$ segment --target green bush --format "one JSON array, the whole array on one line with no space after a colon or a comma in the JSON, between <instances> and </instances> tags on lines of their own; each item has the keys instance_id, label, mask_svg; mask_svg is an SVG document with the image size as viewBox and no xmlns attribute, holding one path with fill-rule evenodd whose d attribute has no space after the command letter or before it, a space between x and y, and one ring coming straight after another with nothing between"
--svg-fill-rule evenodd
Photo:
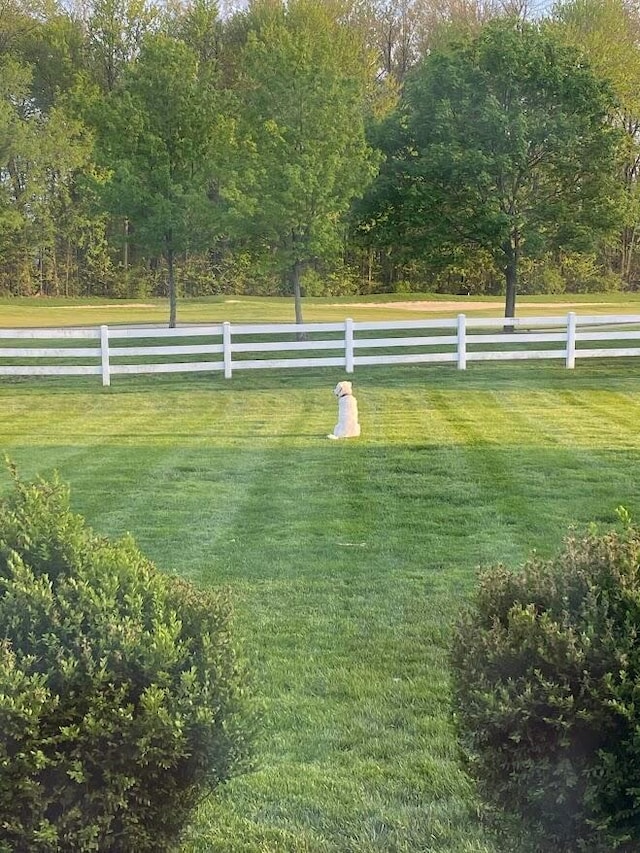
<instances>
[{"instance_id":1,"label":"green bush","mask_svg":"<svg viewBox=\"0 0 640 853\"><path fill-rule=\"evenodd\" d=\"M572 293L616 292L622 289L623 283L620 277L614 273L606 270L595 255L571 253L563 257L561 263L562 274L566 284L566 291Z\"/></svg>"},{"instance_id":2,"label":"green bush","mask_svg":"<svg viewBox=\"0 0 640 853\"><path fill-rule=\"evenodd\" d=\"M551 255L546 255L541 258L526 258L522 260L519 276L519 292L523 294L558 294L566 291L566 284L559 266Z\"/></svg>"},{"instance_id":3,"label":"green bush","mask_svg":"<svg viewBox=\"0 0 640 853\"><path fill-rule=\"evenodd\" d=\"M16 478L13 494L0 505L0 849L6 851L102 851L139 853L172 849L197 802L245 765L249 738L244 683L230 634L230 610L227 594L201 591L183 581L160 574L129 538L114 542L96 536L79 516L70 512L68 488L57 479L25 485Z\"/></svg>"},{"instance_id":4,"label":"green bush","mask_svg":"<svg viewBox=\"0 0 640 853\"><path fill-rule=\"evenodd\" d=\"M568 537L562 552L551 561L530 560L518 574L499 566L483 574L473 601L461 617L455 631L452 654L456 719L464 752L485 796L508 812L521 815L541 851L640 850L640 531L627 523L625 530Z\"/></svg>"}]
</instances>

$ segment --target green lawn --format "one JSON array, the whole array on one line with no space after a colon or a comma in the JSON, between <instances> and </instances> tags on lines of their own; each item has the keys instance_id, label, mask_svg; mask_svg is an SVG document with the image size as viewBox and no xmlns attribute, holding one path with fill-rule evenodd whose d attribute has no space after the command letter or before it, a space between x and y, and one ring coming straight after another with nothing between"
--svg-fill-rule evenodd
<instances>
[{"instance_id":1,"label":"green lawn","mask_svg":"<svg viewBox=\"0 0 640 853\"><path fill-rule=\"evenodd\" d=\"M303 299L304 322L341 321L348 317L358 321L373 320L398 320L450 316L463 312L471 316L502 316L504 309L504 297L460 297L443 294L380 294L363 297L328 297ZM168 319L167 300L153 298L130 300L9 298L0 298L0 327L91 325L134 323L166 323ZM271 298L235 296L219 296L204 298L178 300L178 322L294 322L292 297ZM583 314L622 313L640 313L640 293L610 293L604 294L568 294L518 297L518 316L562 315L571 309ZM405 303L400 307L392 307L391 301ZM432 303L428 307L419 305L425 302Z\"/></svg>"},{"instance_id":2,"label":"green lawn","mask_svg":"<svg viewBox=\"0 0 640 853\"><path fill-rule=\"evenodd\" d=\"M450 716L447 647L451 621L473 585L477 566L502 561L518 566L533 549L550 555L570 525L613 521L619 503L640 517L639 360L585 361L569 372L558 363L481 364L460 373L452 367L359 368L352 378L359 403L363 437L345 443L325 440L338 411L330 390L343 375L336 370L239 372L231 381L217 376L122 377L108 390L92 379L0 380L0 447L14 459L24 477L58 470L72 486L72 504L101 533L117 536L129 531L163 570L175 571L202 585L230 585L235 600L237 629L250 663L263 722L255 772L234 781L201 808L185 843L184 853L326 853L515 852L514 841L497 841L483 824L473 788L458 763ZM9 489L9 477L0 472L0 490Z\"/></svg>"}]
</instances>

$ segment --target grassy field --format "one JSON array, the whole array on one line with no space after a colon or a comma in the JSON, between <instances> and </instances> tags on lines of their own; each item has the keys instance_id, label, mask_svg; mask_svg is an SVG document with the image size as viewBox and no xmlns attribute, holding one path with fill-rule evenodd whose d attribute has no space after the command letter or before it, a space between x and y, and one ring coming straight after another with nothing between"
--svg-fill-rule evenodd
<instances>
[{"instance_id":1,"label":"grassy field","mask_svg":"<svg viewBox=\"0 0 640 853\"><path fill-rule=\"evenodd\" d=\"M328 297L303 299L304 322L341 321L348 317L358 321L373 320L399 320L449 316L462 312L472 316L502 316L504 309L503 297L461 297L439 294L384 294L364 297ZM153 298L134 300L0 298L0 327L11 328L26 326L42 327L135 323L166 323L168 318L167 300ZM220 296L196 299L180 299L178 305L178 323L207 322L294 322L292 297L273 298ZM583 314L624 313L640 313L640 293L566 294L550 296L518 297L518 316L562 315L571 309Z\"/></svg>"},{"instance_id":2,"label":"grassy field","mask_svg":"<svg viewBox=\"0 0 640 853\"><path fill-rule=\"evenodd\" d=\"M229 585L235 602L237 630L250 663L263 722L255 772L233 781L211 802L203 804L184 844L184 853L472 853L513 853L521 848L513 840L496 838L485 825L471 784L459 764L450 716L447 653L450 624L472 587L477 567L500 561L517 566L534 550L550 555L570 525L613 522L619 503L640 516L639 361L621 359L580 364L574 372L552 363L476 364L462 374L451 367L359 368L353 378L360 408L362 438L348 442L326 441L337 415L331 388L343 376L334 370L241 373L228 382L217 376L126 377L107 390L89 379L0 381L0 444L27 477L57 469L72 486L72 503L98 531L117 537L129 530L157 565L205 585ZM9 478L0 472L0 490L8 488Z\"/></svg>"}]
</instances>

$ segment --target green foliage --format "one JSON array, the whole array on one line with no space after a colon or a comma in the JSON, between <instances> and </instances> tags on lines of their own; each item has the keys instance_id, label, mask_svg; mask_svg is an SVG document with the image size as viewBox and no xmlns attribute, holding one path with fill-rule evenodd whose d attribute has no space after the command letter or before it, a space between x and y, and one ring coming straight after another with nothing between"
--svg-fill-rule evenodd
<instances>
[{"instance_id":1,"label":"green foliage","mask_svg":"<svg viewBox=\"0 0 640 853\"><path fill-rule=\"evenodd\" d=\"M302 281L305 296L340 296L354 294L358 292L358 284L354 271L344 265L330 271L321 268L317 269L311 268L305 271Z\"/></svg>"},{"instance_id":2,"label":"green foliage","mask_svg":"<svg viewBox=\"0 0 640 853\"><path fill-rule=\"evenodd\" d=\"M14 494L0 505L0 849L15 851L160 851L172 849L197 801L242 768L247 749L243 679L231 640L229 602L225 593L203 592L176 578L161 575L128 538L114 542L96 536L69 507L69 490L57 479L27 485L15 478Z\"/></svg>"},{"instance_id":3,"label":"green foliage","mask_svg":"<svg viewBox=\"0 0 640 853\"><path fill-rule=\"evenodd\" d=\"M91 6L91 13L87 22L87 42L88 66L92 78L104 91L112 91L120 80L125 70L137 54L144 38L151 31L158 14L157 6L144 0L94 0Z\"/></svg>"},{"instance_id":4,"label":"green foliage","mask_svg":"<svg viewBox=\"0 0 640 853\"><path fill-rule=\"evenodd\" d=\"M541 261L534 259L526 259L521 263L520 286L520 293L525 294L554 294L566 292L566 284L558 265L548 256Z\"/></svg>"},{"instance_id":5,"label":"green foliage","mask_svg":"<svg viewBox=\"0 0 640 853\"><path fill-rule=\"evenodd\" d=\"M616 292L622 289L623 282L619 275L606 268L595 253L566 253L558 257L550 253L541 258L524 258L521 265L520 293L527 294L592 293Z\"/></svg>"},{"instance_id":6,"label":"green foliage","mask_svg":"<svg viewBox=\"0 0 640 853\"><path fill-rule=\"evenodd\" d=\"M638 138L639 12L624 0L570 0L556 4L549 19L533 24L460 7L437 11L421 0L392 4L376 1L260 0L226 9L212 0L160 5L142 0L93 0L80 15L72 5L10 1L3 9L0 33L0 294L49 296L169 294L171 324L175 323L177 293L296 293L299 316L305 271L321 267L334 277L325 290L346 292L358 279L342 272L362 248L378 252L378 262L360 264L359 292L424 289L469 293L513 292L519 261L550 252L592 252L632 290L640 278L636 229L640 213ZM556 291L558 275L546 269L537 279L524 273L522 292ZM354 209L383 158L388 159L375 191L354 217ZM227 248L220 275L208 276L209 257L223 242ZM613 277L591 277L582 290L612 288ZM391 122L371 127L392 110L400 97L400 107ZM621 150L613 154L611 142L614 135L622 137ZM598 133L604 126L610 137L601 147ZM356 220L363 227L348 234L347 222ZM602 241L616 219L614 240ZM491 253L479 271L474 258Z\"/></svg>"},{"instance_id":7,"label":"green foliage","mask_svg":"<svg viewBox=\"0 0 640 853\"><path fill-rule=\"evenodd\" d=\"M517 574L499 566L483 573L474 601L457 623L452 654L455 683L455 704L461 739L472 769L488 797L507 810L519 813L530 825L543 850L587 850L636 849L640 838L640 759L638 685L640 681L640 529L631 525L626 510L618 508L622 530L601 533L593 526L585 536L570 536L555 559L544 561L534 558Z\"/></svg>"},{"instance_id":8,"label":"green foliage","mask_svg":"<svg viewBox=\"0 0 640 853\"><path fill-rule=\"evenodd\" d=\"M80 246L89 234L93 237L101 217L95 217L93 222L87 222L88 210L78 179L81 174L87 176L93 173L92 153L93 141L86 128L62 103L52 107L46 115L40 115L31 102L32 74L29 68L9 58L0 60L0 225L0 291L29 295L36 290L42 295L64 293L68 296L68 282L72 269L71 245Z\"/></svg>"},{"instance_id":9,"label":"green foliage","mask_svg":"<svg viewBox=\"0 0 640 853\"><path fill-rule=\"evenodd\" d=\"M568 292L582 293L616 291L621 289L621 280L619 276L603 268L594 254L581 254L571 253L562 258L561 265L561 273L566 283L566 288Z\"/></svg>"},{"instance_id":10,"label":"green foliage","mask_svg":"<svg viewBox=\"0 0 640 853\"><path fill-rule=\"evenodd\" d=\"M215 208L210 191L215 175L214 152L221 143L225 123L219 114L220 105L211 68L203 68L195 51L183 42L161 33L153 33L144 38L136 64L127 66L120 82L108 96L97 101L94 118L99 129L99 151L104 165L112 167L111 179L104 187L103 202L113 215L130 221L137 244L152 256L163 255L166 260L171 326L176 324L176 287L174 269L176 254L206 243L214 227Z\"/></svg>"},{"instance_id":11,"label":"green foliage","mask_svg":"<svg viewBox=\"0 0 640 853\"><path fill-rule=\"evenodd\" d=\"M377 157L365 139L364 119L368 108L370 57L354 31L344 24L341 4L296 0L287 4L266 2L252 4L248 18L248 31L235 87L238 105L238 147L223 190L229 209L227 228L235 239L261 246L262 253L296 296L296 317L301 321L300 296L302 273L317 259L336 259L342 249L346 227L345 219L353 199L361 195L375 171Z\"/></svg>"},{"instance_id":12,"label":"green foliage","mask_svg":"<svg viewBox=\"0 0 640 853\"><path fill-rule=\"evenodd\" d=\"M378 143L387 154L387 162L362 211L362 228L375 245L404 246L407 256L437 258L448 265L464 248L481 248L490 253L505 277L508 311L514 309L518 269L522 256L535 256L554 248L588 250L617 224L619 193L613 167L619 137L607 120L613 102L609 91L572 49L560 46L552 35L540 25L528 24L507 17L487 23L476 36L457 39L433 50L409 78L402 101L395 115L378 130Z\"/></svg>"},{"instance_id":13,"label":"green foliage","mask_svg":"<svg viewBox=\"0 0 640 853\"><path fill-rule=\"evenodd\" d=\"M637 131L640 114L640 100L637 82L640 71L640 51L638 47L638 31L640 24L639 7L624 0L572 0L558 3L554 9L554 17L559 38L580 47L597 73L609 82L616 96L616 108L611 117L612 123L622 131L623 141L619 168L625 192L622 210L624 224L616 246L610 248L610 262L625 281L630 283L638 280L638 263L635 233L640 216L640 195L638 189L638 179L640 175L640 148Z\"/></svg>"}]
</instances>

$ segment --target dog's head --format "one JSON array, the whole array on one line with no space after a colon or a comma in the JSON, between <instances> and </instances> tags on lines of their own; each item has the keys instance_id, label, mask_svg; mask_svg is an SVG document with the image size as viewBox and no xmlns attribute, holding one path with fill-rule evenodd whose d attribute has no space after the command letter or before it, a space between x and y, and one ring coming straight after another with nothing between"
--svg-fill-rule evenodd
<instances>
[{"instance_id":1,"label":"dog's head","mask_svg":"<svg viewBox=\"0 0 640 853\"><path fill-rule=\"evenodd\" d=\"M352 383L347 381L342 381L337 384L333 392L336 397L341 397L345 396L352 395Z\"/></svg>"}]
</instances>

